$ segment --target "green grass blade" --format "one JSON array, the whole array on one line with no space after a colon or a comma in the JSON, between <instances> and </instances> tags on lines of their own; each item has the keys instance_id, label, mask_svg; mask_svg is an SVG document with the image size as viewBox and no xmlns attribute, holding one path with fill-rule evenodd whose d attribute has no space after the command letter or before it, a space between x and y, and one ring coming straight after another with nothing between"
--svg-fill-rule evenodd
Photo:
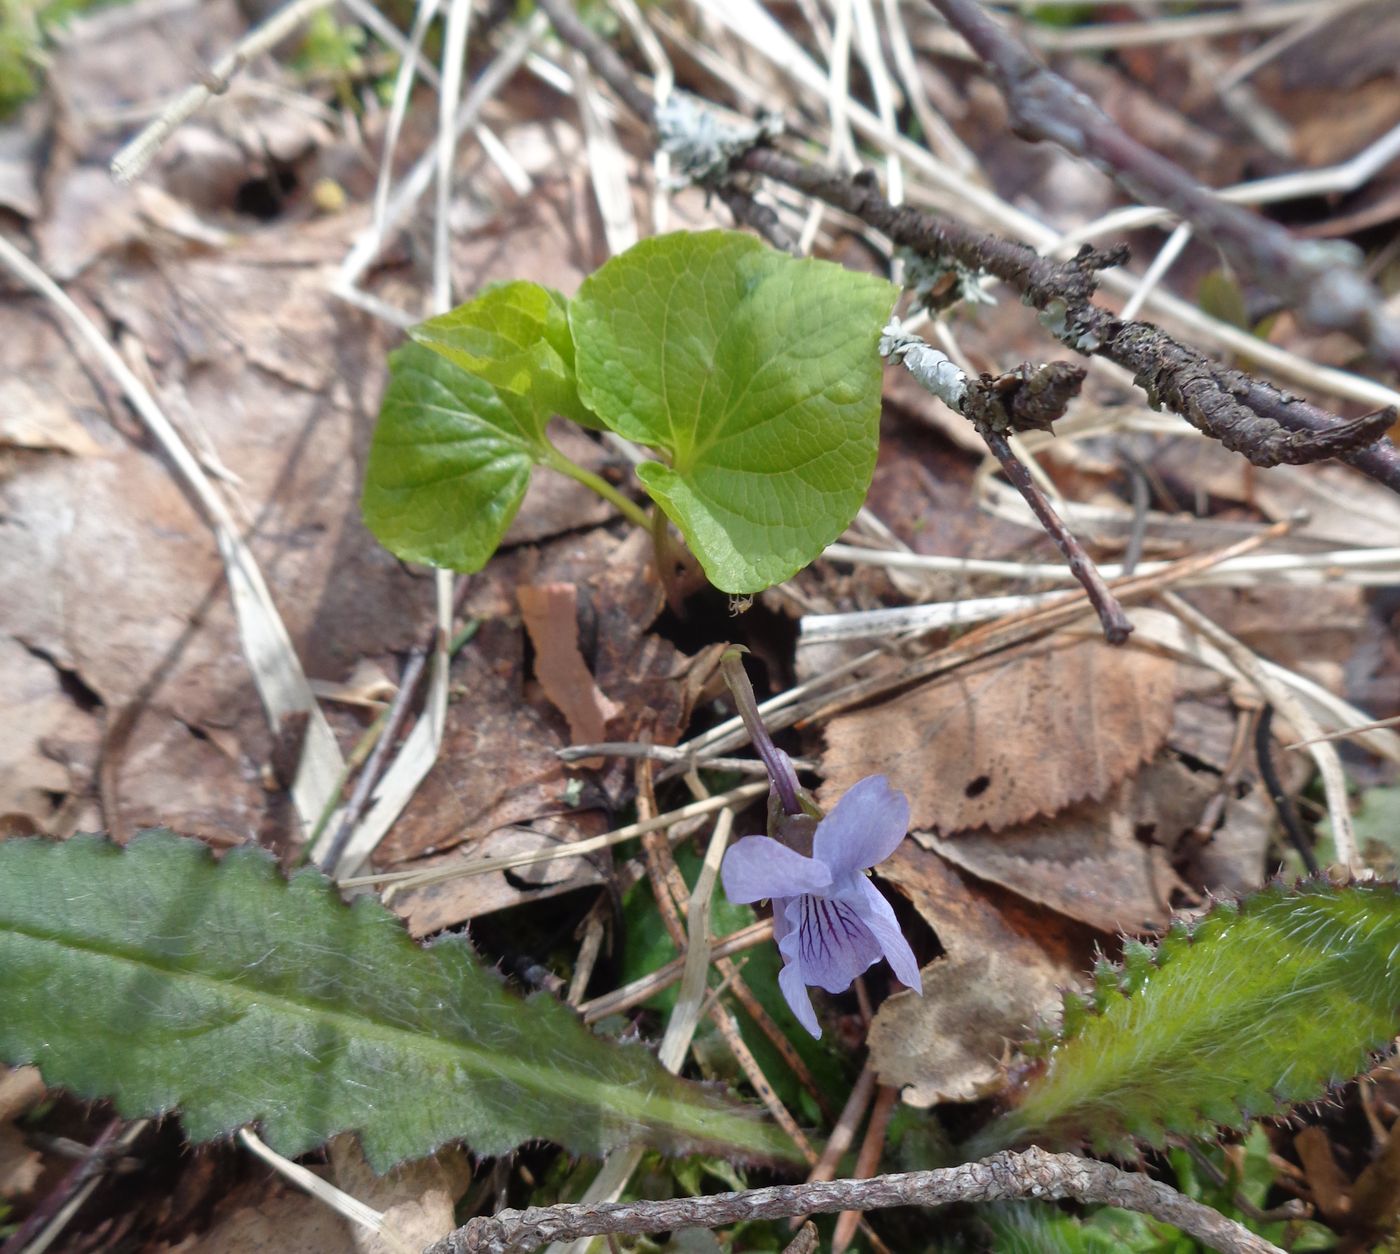
<instances>
[{"instance_id":1,"label":"green grass blade","mask_svg":"<svg viewBox=\"0 0 1400 1254\"><path fill-rule=\"evenodd\" d=\"M461 1138L480 1154L498 1155L529 1139L550 1139L575 1152L600 1153L634 1139L670 1150L709 1149L762 1157L786 1154L782 1134L733 1105L666 1073L642 1047L619 1047L592 1036L566 1008L544 996L520 1000L455 937L422 949L411 941L398 919L371 897L345 905L322 875L308 868L285 880L266 853L239 848L217 863L202 843L147 831L124 850L102 838L81 836L64 843L24 839L0 843L0 1060L38 1065L47 1081L88 1097L111 1097L128 1118L180 1110L191 1140L205 1140L257 1121L270 1144L287 1155L305 1152L341 1130L356 1130L376 1170Z\"/></svg>"}]
</instances>

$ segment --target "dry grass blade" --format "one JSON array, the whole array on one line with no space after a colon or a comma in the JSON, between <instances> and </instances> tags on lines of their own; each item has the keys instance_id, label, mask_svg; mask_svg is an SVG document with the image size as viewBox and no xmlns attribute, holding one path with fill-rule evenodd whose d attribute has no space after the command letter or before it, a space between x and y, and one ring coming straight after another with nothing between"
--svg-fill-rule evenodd
<instances>
[{"instance_id":1,"label":"dry grass blade","mask_svg":"<svg viewBox=\"0 0 1400 1254\"><path fill-rule=\"evenodd\" d=\"M1311 744L1310 750L1322 779L1338 861L1351 874L1363 874L1366 869L1360 855L1350 814L1345 776L1335 745L1321 735L1321 729L1303 704L1289 688L1269 675L1253 652L1180 597L1165 591L1161 596L1165 604L1190 627L1216 645L1259 691Z\"/></svg>"},{"instance_id":2,"label":"dry grass blade","mask_svg":"<svg viewBox=\"0 0 1400 1254\"><path fill-rule=\"evenodd\" d=\"M767 793L767 782L743 785L727 792L638 823L634 823L599 836L561 844L551 849L498 857L467 860L455 866L440 868L429 872L405 871L348 877L337 882L340 888L347 889L381 885L398 885L403 888L424 886L460 877L479 875L591 853L637 837L648 831L663 829L692 818L713 813L729 806L737 806Z\"/></svg>"},{"instance_id":3,"label":"dry grass blade","mask_svg":"<svg viewBox=\"0 0 1400 1254\"><path fill-rule=\"evenodd\" d=\"M250 60L274 46L315 12L330 5L331 0L293 0L253 30L211 68L205 80L188 88L147 127L115 156L110 164L113 176L118 182L129 183L139 177L161 146L177 128L215 95L226 89L231 79Z\"/></svg>"},{"instance_id":4,"label":"dry grass blade","mask_svg":"<svg viewBox=\"0 0 1400 1254\"><path fill-rule=\"evenodd\" d=\"M595 1023L613 1014L623 1013L646 1001L681 978L686 958L682 955L649 974L606 994L582 1003L579 1008L586 1023ZM722 959L772 940L771 919L763 919L712 943L711 953L714 958Z\"/></svg>"}]
</instances>

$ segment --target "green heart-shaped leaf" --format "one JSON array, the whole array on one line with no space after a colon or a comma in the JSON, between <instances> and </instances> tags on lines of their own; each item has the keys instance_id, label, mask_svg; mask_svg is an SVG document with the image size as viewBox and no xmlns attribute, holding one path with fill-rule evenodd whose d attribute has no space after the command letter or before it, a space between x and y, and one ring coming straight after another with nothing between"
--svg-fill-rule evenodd
<instances>
[{"instance_id":1,"label":"green heart-shaped leaf","mask_svg":"<svg viewBox=\"0 0 1400 1254\"><path fill-rule=\"evenodd\" d=\"M384 546L401 558L468 572L480 570L494 553L523 499L534 464L548 459L551 449L543 434L550 415L533 389L518 390L468 373L438 353L411 343L390 355L391 378L370 449L362 508L365 523Z\"/></svg>"},{"instance_id":2,"label":"green heart-shaped leaf","mask_svg":"<svg viewBox=\"0 0 1400 1254\"><path fill-rule=\"evenodd\" d=\"M568 301L555 291L530 282L514 281L490 287L470 302L410 329L409 334L416 342L436 352L467 372L518 394L536 393L539 411L561 415L588 427L599 428L599 421L579 400L574 375L574 347L568 321Z\"/></svg>"},{"instance_id":3,"label":"green heart-shaped leaf","mask_svg":"<svg viewBox=\"0 0 1400 1254\"><path fill-rule=\"evenodd\" d=\"M822 261L793 259L737 232L677 233L640 242L586 279L570 306L579 396L612 430L667 453L669 464L644 463L637 471L647 490L681 531L715 587L734 593L753 593L787 578L811 561L848 525L868 491L877 451L881 366L876 346L898 291L887 281Z\"/></svg>"}]
</instances>

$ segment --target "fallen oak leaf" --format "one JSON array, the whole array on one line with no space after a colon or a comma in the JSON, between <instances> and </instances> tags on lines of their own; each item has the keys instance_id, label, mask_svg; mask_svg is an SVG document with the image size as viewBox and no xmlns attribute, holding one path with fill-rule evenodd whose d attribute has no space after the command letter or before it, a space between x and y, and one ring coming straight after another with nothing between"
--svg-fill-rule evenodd
<instances>
[{"instance_id":1,"label":"fallen oak leaf","mask_svg":"<svg viewBox=\"0 0 1400 1254\"><path fill-rule=\"evenodd\" d=\"M1218 776L1193 772L1174 757L1155 761L1115 786L1103 801L1083 801L1052 816L1041 816L997 832L976 831L945 839L929 833L914 832L914 839L960 869L1106 933L1145 931L1170 919L1172 890L1185 887L1171 868L1170 855L1180 836L1194 827L1218 785Z\"/></svg>"},{"instance_id":2,"label":"fallen oak leaf","mask_svg":"<svg viewBox=\"0 0 1400 1254\"><path fill-rule=\"evenodd\" d=\"M1176 665L1163 654L1142 647L1108 647L1100 638L1053 637L965 668L878 705L832 718L826 728L827 747L822 763L826 789L839 795L863 776L883 771L910 796L913 826L944 835L986 826L994 831L1057 811L1084 798L1098 799L1157 752L1171 727Z\"/></svg>"}]
</instances>

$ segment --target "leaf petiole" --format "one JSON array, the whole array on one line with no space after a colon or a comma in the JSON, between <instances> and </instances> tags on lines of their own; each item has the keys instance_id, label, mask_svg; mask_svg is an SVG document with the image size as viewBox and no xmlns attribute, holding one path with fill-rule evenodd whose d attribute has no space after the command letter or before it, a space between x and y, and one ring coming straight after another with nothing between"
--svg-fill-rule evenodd
<instances>
[{"instance_id":1,"label":"leaf petiole","mask_svg":"<svg viewBox=\"0 0 1400 1254\"><path fill-rule=\"evenodd\" d=\"M574 462L562 453L553 445L545 441L542 462L551 468L585 485L616 507L633 524L645 530L650 530L651 524L646 512L638 505L601 477Z\"/></svg>"}]
</instances>

